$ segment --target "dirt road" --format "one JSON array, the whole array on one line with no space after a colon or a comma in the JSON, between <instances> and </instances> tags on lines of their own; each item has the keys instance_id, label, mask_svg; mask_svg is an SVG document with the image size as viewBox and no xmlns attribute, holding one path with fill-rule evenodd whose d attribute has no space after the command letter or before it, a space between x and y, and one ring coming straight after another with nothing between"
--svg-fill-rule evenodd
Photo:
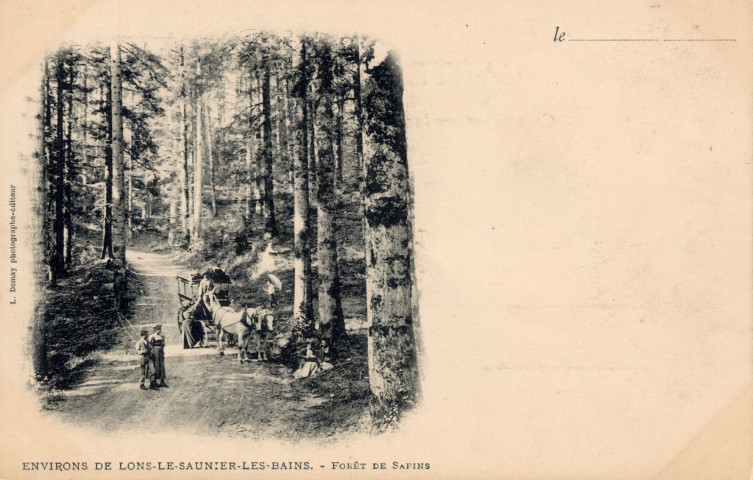
<instances>
[{"instance_id":1,"label":"dirt road","mask_svg":"<svg viewBox=\"0 0 753 480\"><path fill-rule=\"evenodd\" d=\"M130 321L136 329L147 328L151 331L154 324L161 323L167 340L166 353L167 389L142 391L138 384L140 373L133 344L137 334L129 328L120 328L123 339L120 346L102 354L83 382L71 390L63 392L54 409L67 421L98 427L106 431L139 429L148 425L150 431L177 431L202 435L213 434L259 438L299 438L303 436L329 437L334 433L336 423L327 418L329 399L315 396L293 379L290 371L280 365L257 362L238 364L237 349L226 349L226 356L218 356L214 347L184 350L176 321L178 303L175 275L180 269L166 255L129 251L129 263L142 284Z\"/></svg>"}]
</instances>

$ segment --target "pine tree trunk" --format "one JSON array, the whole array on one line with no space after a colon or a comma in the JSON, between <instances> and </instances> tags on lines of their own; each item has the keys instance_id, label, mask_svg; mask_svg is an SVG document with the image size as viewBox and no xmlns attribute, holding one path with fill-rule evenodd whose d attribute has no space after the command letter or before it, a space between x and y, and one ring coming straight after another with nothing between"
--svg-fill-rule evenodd
<instances>
[{"instance_id":1,"label":"pine tree trunk","mask_svg":"<svg viewBox=\"0 0 753 480\"><path fill-rule=\"evenodd\" d=\"M197 114L196 127L195 161L194 170L194 200L191 242L192 246L200 244L202 234L202 214L203 192L203 165L204 143L204 119L203 92L199 86L196 98L196 110ZM200 59L197 59L197 77L200 78L202 72Z\"/></svg>"},{"instance_id":2,"label":"pine tree trunk","mask_svg":"<svg viewBox=\"0 0 753 480\"><path fill-rule=\"evenodd\" d=\"M113 249L115 257L115 273L114 288L116 299L120 308L125 306L127 285L126 268L126 202L124 175L123 132L121 75L121 55L118 41L113 41L110 48L111 58L112 126L112 138L113 192L112 196L113 204L112 227Z\"/></svg>"},{"instance_id":3,"label":"pine tree trunk","mask_svg":"<svg viewBox=\"0 0 753 480\"><path fill-rule=\"evenodd\" d=\"M284 87L283 98L284 103L282 115L284 120L282 124L283 126L283 133L287 156L290 167L289 172L289 177L290 193L294 195L295 185L295 165L295 155L293 142L291 133L290 120L292 117L289 83L287 76L283 71L284 82L283 80Z\"/></svg>"},{"instance_id":4,"label":"pine tree trunk","mask_svg":"<svg viewBox=\"0 0 753 480\"><path fill-rule=\"evenodd\" d=\"M189 190L189 145L188 132L189 126L187 116L187 95L184 70L184 54L183 47L180 48L180 76L181 98L181 107L182 111L181 124L182 150L183 155L181 173L180 177L181 181L181 224L184 240L187 246L190 241L189 214L190 197Z\"/></svg>"},{"instance_id":5,"label":"pine tree trunk","mask_svg":"<svg viewBox=\"0 0 753 480\"><path fill-rule=\"evenodd\" d=\"M73 166L75 162L73 150L72 139L73 109L73 93L74 67L71 60L68 67L68 74L67 110L66 133L65 149L66 153L66 173L64 181L64 224L65 236L64 240L65 246L65 257L64 262L68 267L72 261L73 229L73 183L75 179L73 172Z\"/></svg>"},{"instance_id":6,"label":"pine tree trunk","mask_svg":"<svg viewBox=\"0 0 753 480\"><path fill-rule=\"evenodd\" d=\"M317 142L317 122L316 105L318 104L309 98L309 122L310 126L309 131L309 155L308 159L309 171L309 216L312 233L310 236L312 252L315 252L318 266L319 262L318 239L318 195L319 173L317 168L319 164ZM314 235L314 226L316 226L316 231L317 235ZM314 90L310 90L312 96ZM317 272L321 267L317 266Z\"/></svg>"},{"instance_id":7,"label":"pine tree trunk","mask_svg":"<svg viewBox=\"0 0 753 480\"><path fill-rule=\"evenodd\" d=\"M225 147L225 134L224 125L225 99L223 95L218 103L218 122L219 136L217 150L215 169L214 175L220 179L224 178L222 169L224 164L223 152ZM224 87L224 80L223 82L223 89Z\"/></svg>"},{"instance_id":8,"label":"pine tree trunk","mask_svg":"<svg viewBox=\"0 0 753 480\"><path fill-rule=\"evenodd\" d=\"M174 197L170 199L169 216L168 243L172 247L175 243L175 231L177 220L178 211L178 207L176 199Z\"/></svg>"},{"instance_id":9,"label":"pine tree trunk","mask_svg":"<svg viewBox=\"0 0 753 480\"><path fill-rule=\"evenodd\" d=\"M309 116L305 88L300 102L302 114L302 118L299 130L301 139L298 155L294 156L294 255L294 310L293 315L296 321L309 329L314 319L311 274L311 243L310 236L308 162L309 142L308 128ZM305 70L305 64L309 61L305 41L301 48L301 61ZM303 81L308 84L308 78Z\"/></svg>"},{"instance_id":10,"label":"pine tree trunk","mask_svg":"<svg viewBox=\"0 0 753 480\"><path fill-rule=\"evenodd\" d=\"M262 128L264 138L263 143L262 163L261 164L262 169L261 173L264 181L263 206L263 214L265 226L265 234L273 238L277 236L278 232L276 224L274 206L273 169L273 147L272 130L271 107L271 76L270 67L264 68L263 79L262 92L263 114L264 118Z\"/></svg>"},{"instance_id":11,"label":"pine tree trunk","mask_svg":"<svg viewBox=\"0 0 753 480\"><path fill-rule=\"evenodd\" d=\"M82 174L82 185L87 185L87 176L88 178L87 170L90 165L90 149L88 143L88 107L88 79L87 64L84 64L83 75L83 108L82 131L82 150L84 166Z\"/></svg>"},{"instance_id":12,"label":"pine tree trunk","mask_svg":"<svg viewBox=\"0 0 753 480\"><path fill-rule=\"evenodd\" d=\"M412 234L409 221L409 187L401 72L391 51L382 63L372 69L365 97L366 125L369 133L365 158L365 193L367 288L367 321L370 325L368 341L371 416L374 428L380 430L394 426L404 411L415 406L419 392L415 338L413 326L411 271L412 267Z\"/></svg>"},{"instance_id":13,"label":"pine tree trunk","mask_svg":"<svg viewBox=\"0 0 753 480\"><path fill-rule=\"evenodd\" d=\"M113 250L112 227L112 211L113 199L112 194L113 186L112 137L112 99L111 86L108 81L108 85L103 86L103 96L105 101L105 107L106 127L107 135L105 147L105 205L103 211L103 241L101 258L114 258ZM105 94L104 89L107 89Z\"/></svg>"},{"instance_id":14,"label":"pine tree trunk","mask_svg":"<svg viewBox=\"0 0 753 480\"><path fill-rule=\"evenodd\" d=\"M408 230L411 240L411 260L410 269L411 291L411 301L412 321L416 348L417 362L420 366L420 359L422 358L424 350L419 305L419 292L416 272L415 249L413 249L413 236L415 221L414 198L415 198L414 177L409 169L407 202L408 208Z\"/></svg>"},{"instance_id":15,"label":"pine tree trunk","mask_svg":"<svg viewBox=\"0 0 753 480\"><path fill-rule=\"evenodd\" d=\"M54 177L55 191L55 208L54 223L55 243L54 268L57 278L64 270L64 200L66 151L65 146L64 127L65 105L65 77L64 56L60 54L57 61L56 76L56 85L57 89L56 100L56 135L54 144L55 162L55 173Z\"/></svg>"},{"instance_id":16,"label":"pine tree trunk","mask_svg":"<svg viewBox=\"0 0 753 480\"><path fill-rule=\"evenodd\" d=\"M264 187L263 178L261 172L261 168L263 152L255 150L254 153L252 168L252 175L254 182L254 189L255 213L261 216L263 207L263 191ZM258 75L254 75L252 82L252 90L256 95L252 94L252 104L255 108L255 103L258 101L260 86ZM261 141L257 144L257 134L260 130L257 125L252 131L254 145L262 145L263 139L263 130L261 130Z\"/></svg>"},{"instance_id":17,"label":"pine tree trunk","mask_svg":"<svg viewBox=\"0 0 753 480\"><path fill-rule=\"evenodd\" d=\"M213 158L214 157L213 152L214 148L212 131L211 112L211 108L207 105L207 122L208 156L209 162L210 184L211 201L212 213L212 217L217 217L216 195L215 182L215 170Z\"/></svg>"},{"instance_id":18,"label":"pine tree trunk","mask_svg":"<svg viewBox=\"0 0 753 480\"><path fill-rule=\"evenodd\" d=\"M280 95L281 90L279 78L279 67L275 66L275 72L271 74L270 81L271 107L272 117L274 120L273 131L274 138L273 169L271 173L273 181L275 177L274 170L280 170L280 167L287 165L288 158L283 145L283 136L282 132L283 126L282 101ZM279 174L277 178L282 178ZM285 179L283 175L282 180Z\"/></svg>"},{"instance_id":19,"label":"pine tree trunk","mask_svg":"<svg viewBox=\"0 0 753 480\"><path fill-rule=\"evenodd\" d=\"M52 89L49 70L49 59L45 59L44 66L45 87L44 98L44 120L45 134L44 139L45 143L44 156L44 204L43 228L44 236L44 255L48 280L51 284L55 284L56 280L54 249L54 231L53 227L54 207L54 187L52 183L54 176L54 154L52 142Z\"/></svg>"},{"instance_id":20,"label":"pine tree trunk","mask_svg":"<svg viewBox=\"0 0 753 480\"><path fill-rule=\"evenodd\" d=\"M309 178L310 190L310 196L309 200L310 208L316 209L317 199L316 200L317 188L317 153L315 147L315 133L317 117L316 106L316 101L317 93L313 84L308 88L309 114L310 117L308 126L309 130L309 138L312 140L309 142L308 163L309 172L315 173Z\"/></svg>"},{"instance_id":21,"label":"pine tree trunk","mask_svg":"<svg viewBox=\"0 0 753 480\"><path fill-rule=\"evenodd\" d=\"M246 145L246 162L247 184L245 207L246 224L249 233L251 232L253 224L252 220L255 212L257 212L255 198L255 187L256 141L256 132L254 118L254 103L255 105L253 75L249 75L249 127Z\"/></svg>"},{"instance_id":22,"label":"pine tree trunk","mask_svg":"<svg viewBox=\"0 0 753 480\"><path fill-rule=\"evenodd\" d=\"M360 37L356 35L353 40L355 44L356 48L355 60L356 64L355 76L353 85L354 101L354 115L356 123L355 135L356 145L356 165L359 173L358 178L358 190L361 194L360 208L361 212L361 229L365 237L366 228L364 184L366 172L364 162L364 115L363 106L362 83L363 75L365 72L365 64L362 60L361 55L361 41Z\"/></svg>"},{"instance_id":23,"label":"pine tree trunk","mask_svg":"<svg viewBox=\"0 0 753 480\"><path fill-rule=\"evenodd\" d=\"M319 103L316 119L316 134L315 139L317 155L317 225L318 285L319 324L323 350L323 355L325 359L335 353L337 341L345 332L340 292L341 288L337 258L337 245L334 222L336 213L334 140L335 134L333 69L333 59L331 50L328 44L323 44L318 72L320 80Z\"/></svg>"},{"instance_id":24,"label":"pine tree trunk","mask_svg":"<svg viewBox=\"0 0 753 480\"><path fill-rule=\"evenodd\" d=\"M192 233L193 229L194 207L195 205L194 199L195 189L195 174L196 156L195 145L190 151L190 159L189 163L191 171L189 178L189 196L190 200L189 207L189 229Z\"/></svg>"},{"instance_id":25,"label":"pine tree trunk","mask_svg":"<svg viewBox=\"0 0 753 480\"><path fill-rule=\"evenodd\" d=\"M134 196L133 185L133 161L135 148L132 148L128 161L128 171L127 194L127 239L129 242L132 236L133 228L132 222L133 216L133 200ZM130 143L133 147L134 142L133 137L134 133L129 131L131 139Z\"/></svg>"},{"instance_id":26,"label":"pine tree trunk","mask_svg":"<svg viewBox=\"0 0 753 480\"><path fill-rule=\"evenodd\" d=\"M353 87L355 103L354 113L356 121L356 139L357 165L360 170L363 166L364 148L364 143L363 126L364 118L362 98L362 90L361 86L362 80L362 70L364 66L361 60L361 50L360 39L357 35L354 40L356 44L356 66L355 77Z\"/></svg>"},{"instance_id":27,"label":"pine tree trunk","mask_svg":"<svg viewBox=\"0 0 753 480\"><path fill-rule=\"evenodd\" d=\"M47 85L48 79L46 59L43 65L43 72L40 93L40 109L37 154L30 173L31 203L34 213L30 218L31 228L34 292L34 310L31 327L32 360L35 379L38 382L45 380L48 372L47 363L47 352L45 336L46 303L44 299L47 265L45 253L45 238L44 229L45 219L48 215L46 204L47 177L46 142L47 120Z\"/></svg>"},{"instance_id":28,"label":"pine tree trunk","mask_svg":"<svg viewBox=\"0 0 753 480\"><path fill-rule=\"evenodd\" d=\"M336 103L335 130L334 155L334 185L336 193L344 187L342 186L343 178L343 134L344 108L345 100L343 96L339 96Z\"/></svg>"},{"instance_id":29,"label":"pine tree trunk","mask_svg":"<svg viewBox=\"0 0 753 480\"><path fill-rule=\"evenodd\" d=\"M255 105L254 88L254 74L249 72L248 81L248 135L246 139L246 196L245 200L246 228L249 234L252 232L254 214L261 211L261 205L258 204L256 193L256 129L254 119L254 109Z\"/></svg>"}]
</instances>

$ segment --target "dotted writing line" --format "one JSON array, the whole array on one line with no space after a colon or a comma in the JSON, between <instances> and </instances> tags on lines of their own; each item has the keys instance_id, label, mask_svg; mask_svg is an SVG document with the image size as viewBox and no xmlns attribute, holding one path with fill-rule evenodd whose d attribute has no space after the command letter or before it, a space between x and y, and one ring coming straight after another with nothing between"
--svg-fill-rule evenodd
<instances>
[{"instance_id":1,"label":"dotted writing line","mask_svg":"<svg viewBox=\"0 0 753 480\"><path fill-rule=\"evenodd\" d=\"M736 42L736 39L665 39L662 41L669 42Z\"/></svg>"},{"instance_id":2,"label":"dotted writing line","mask_svg":"<svg viewBox=\"0 0 753 480\"><path fill-rule=\"evenodd\" d=\"M579 42L736 42L736 39L631 39L627 38L623 39L591 39L569 38L568 41Z\"/></svg>"},{"instance_id":3,"label":"dotted writing line","mask_svg":"<svg viewBox=\"0 0 753 480\"><path fill-rule=\"evenodd\" d=\"M568 41L581 42L658 42L661 40L655 39L568 39Z\"/></svg>"}]
</instances>

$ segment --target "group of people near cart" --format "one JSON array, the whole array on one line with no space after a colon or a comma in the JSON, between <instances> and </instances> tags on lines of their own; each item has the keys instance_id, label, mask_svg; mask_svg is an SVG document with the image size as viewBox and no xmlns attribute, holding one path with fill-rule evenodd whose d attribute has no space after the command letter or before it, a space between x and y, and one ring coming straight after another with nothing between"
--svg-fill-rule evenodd
<instances>
[{"instance_id":1,"label":"group of people near cart","mask_svg":"<svg viewBox=\"0 0 753 480\"><path fill-rule=\"evenodd\" d=\"M277 305L277 295L282 286L280 280L273 275L268 275L266 286L266 305L236 311L218 301L213 275L221 275L220 282L229 281L226 274L218 269L209 268L203 271L196 296L192 303L188 300L182 305L178 315L178 324L183 337L183 348L189 348L197 346L205 347L210 332L216 334L218 353L223 354L223 338L231 346L238 345L238 357L241 362L246 361L250 355L247 351L255 347L258 360L269 360L271 343L274 336L274 317L273 310ZM140 388L144 390L167 388L164 358L165 338L162 333L162 325L155 325L153 334L146 330L141 330L140 337L135 344L141 369ZM187 293L181 297L185 300L191 298ZM194 275L195 282L199 275Z\"/></svg>"}]
</instances>

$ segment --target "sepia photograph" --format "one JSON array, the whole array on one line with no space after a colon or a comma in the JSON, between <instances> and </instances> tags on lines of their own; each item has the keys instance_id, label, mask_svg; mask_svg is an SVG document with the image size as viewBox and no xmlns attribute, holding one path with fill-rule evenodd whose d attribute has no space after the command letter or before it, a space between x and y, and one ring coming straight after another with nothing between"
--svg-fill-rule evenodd
<instances>
[{"instance_id":1,"label":"sepia photograph","mask_svg":"<svg viewBox=\"0 0 753 480\"><path fill-rule=\"evenodd\" d=\"M414 407L419 393L416 340L418 312L414 279L411 192L407 155L402 75L397 53L370 38L312 33L279 35L262 31L241 35L180 41L123 39L104 44L63 45L46 54L38 101L38 150L34 155L40 195L34 205L41 229L33 247L42 298L35 314L33 345L34 371L44 408L71 422L100 426L103 430L174 429L196 434L331 440L342 434L378 431L396 426L404 412ZM137 403L152 413L144 417L132 408Z\"/></svg>"}]
</instances>

